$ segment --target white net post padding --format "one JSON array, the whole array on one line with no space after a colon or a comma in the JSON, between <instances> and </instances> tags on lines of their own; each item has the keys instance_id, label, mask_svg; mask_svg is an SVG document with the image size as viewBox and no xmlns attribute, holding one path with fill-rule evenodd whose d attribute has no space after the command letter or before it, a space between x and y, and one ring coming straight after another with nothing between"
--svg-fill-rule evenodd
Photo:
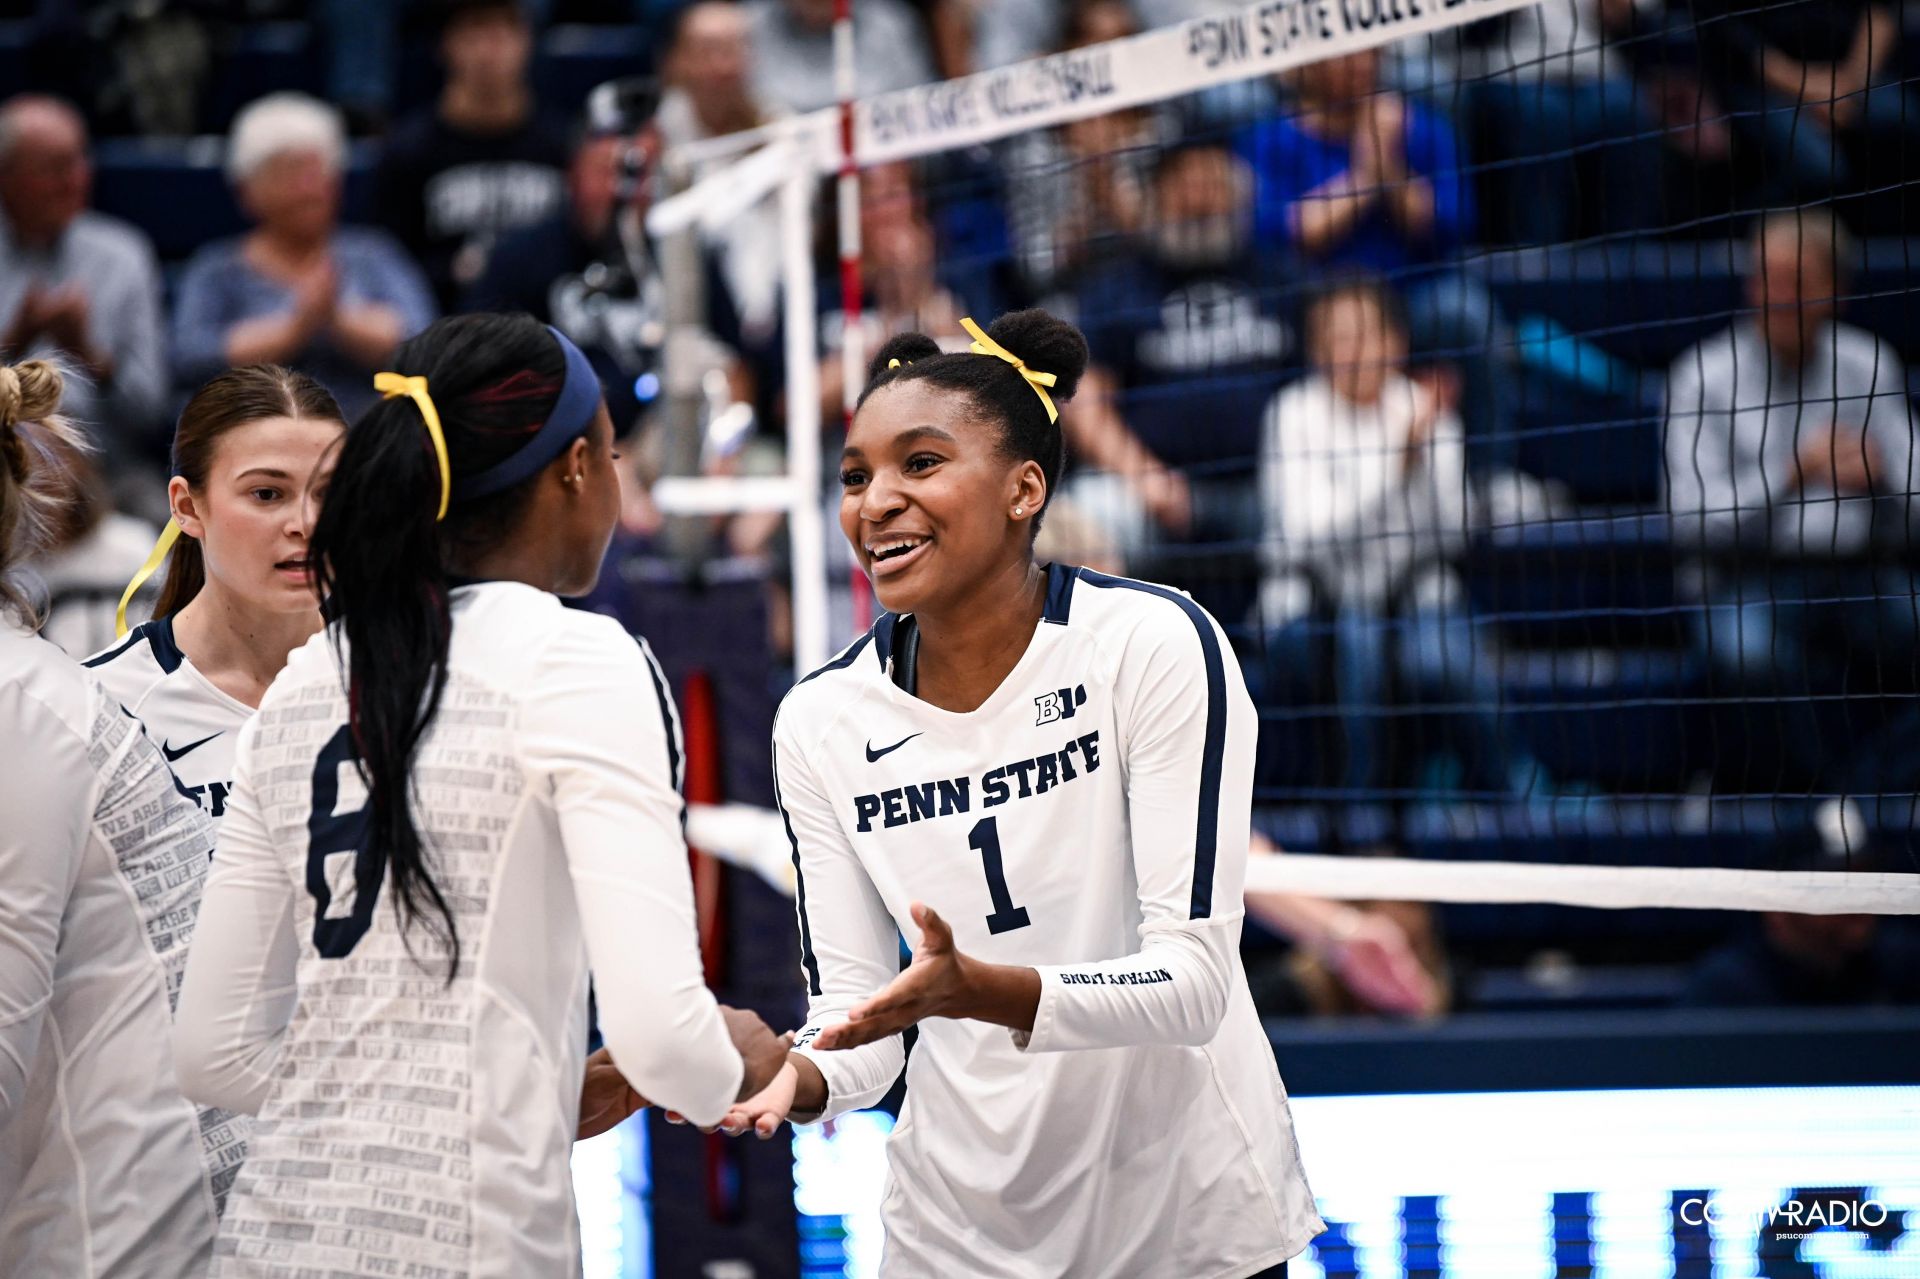
<instances>
[{"instance_id":1,"label":"white net post padding","mask_svg":"<svg viewBox=\"0 0 1920 1279\"><path fill-rule=\"evenodd\" d=\"M789 144L765 147L684 193L698 198L671 197L649 213L648 228L656 236L669 236L696 225L710 232L772 195L777 199L780 221L784 351L787 373L787 474L784 478L678 477L660 480L653 490L654 499L665 513L707 515L783 509L789 516L794 658L798 670L821 667L830 658L824 521L821 506L820 402L813 260L813 169Z\"/></svg>"}]
</instances>

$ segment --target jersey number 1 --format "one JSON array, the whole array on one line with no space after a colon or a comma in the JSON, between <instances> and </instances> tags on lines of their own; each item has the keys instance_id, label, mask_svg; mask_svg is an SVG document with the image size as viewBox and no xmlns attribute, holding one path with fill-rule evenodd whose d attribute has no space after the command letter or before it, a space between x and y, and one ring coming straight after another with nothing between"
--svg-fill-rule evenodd
<instances>
[{"instance_id":1,"label":"jersey number 1","mask_svg":"<svg viewBox=\"0 0 1920 1279\"><path fill-rule=\"evenodd\" d=\"M373 914L384 876L384 860L370 850L370 811L367 805L344 813L336 813L342 768L351 767L355 757L349 728L342 724L317 755L312 778L312 802L308 821L309 843L306 870L307 887L316 904L312 940L320 957L332 959L346 958L371 926ZM329 868L348 856L352 859L352 899L346 910L335 909Z\"/></svg>"},{"instance_id":2,"label":"jersey number 1","mask_svg":"<svg viewBox=\"0 0 1920 1279\"><path fill-rule=\"evenodd\" d=\"M986 919L991 934L998 934L1028 926L1030 921L1026 908L1013 905L1005 878L996 817L986 817L977 822L970 833L969 846L981 854L994 911Z\"/></svg>"}]
</instances>

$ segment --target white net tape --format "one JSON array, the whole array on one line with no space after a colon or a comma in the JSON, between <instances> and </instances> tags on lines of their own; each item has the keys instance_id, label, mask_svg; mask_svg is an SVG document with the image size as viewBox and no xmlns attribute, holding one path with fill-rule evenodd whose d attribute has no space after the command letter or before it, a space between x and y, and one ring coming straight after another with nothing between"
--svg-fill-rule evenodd
<instances>
[{"instance_id":1,"label":"white net tape","mask_svg":"<svg viewBox=\"0 0 1920 1279\"><path fill-rule=\"evenodd\" d=\"M1272 0L1243 9L958 78L875 96L855 105L855 156L862 167L953 150L1273 74L1299 65L1473 22L1532 4L1531 0ZM722 224L773 188L795 156L803 156L824 173L840 164L837 112L829 108L764 127L674 148L668 162L691 172L761 147L757 154L713 172L687 191L657 204L648 218L655 234L667 234L699 216L709 227Z\"/></svg>"},{"instance_id":2,"label":"white net tape","mask_svg":"<svg viewBox=\"0 0 1920 1279\"><path fill-rule=\"evenodd\" d=\"M1343 900L1403 900L1522 904L1544 903L1607 909L1655 907L1793 912L1807 914L1920 914L1920 873L1802 872L1705 868L1632 867L1288 854L1253 856L1247 870L1246 891L1308 894ZM689 843L756 873L788 896L795 892L792 853L779 813L747 805L690 805L688 827Z\"/></svg>"}]
</instances>

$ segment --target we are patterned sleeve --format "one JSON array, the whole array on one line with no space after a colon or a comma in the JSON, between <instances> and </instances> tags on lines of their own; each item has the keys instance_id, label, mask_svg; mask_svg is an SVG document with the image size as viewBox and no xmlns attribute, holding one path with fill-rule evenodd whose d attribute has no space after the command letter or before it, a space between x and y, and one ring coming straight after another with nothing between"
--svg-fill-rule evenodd
<instances>
[{"instance_id":1,"label":"we are patterned sleeve","mask_svg":"<svg viewBox=\"0 0 1920 1279\"><path fill-rule=\"evenodd\" d=\"M1029 1052L1160 1044L1202 1045L1212 1040L1226 1011L1236 976L1258 719L1238 666L1216 622L1179 592L1155 588L1170 606L1145 612L1124 642L1114 685L1125 763L1133 861L1142 918L1137 952L1100 962L1039 967L1042 991L1032 1031L1014 1041ZM1100 578L1082 573L1097 588Z\"/></svg>"},{"instance_id":2,"label":"we are patterned sleeve","mask_svg":"<svg viewBox=\"0 0 1920 1279\"><path fill-rule=\"evenodd\" d=\"M563 631L538 661L537 685L527 691L522 710L523 750L538 783L550 785L596 989L600 1028L615 1062L630 1084L653 1103L702 1124L716 1124L736 1098L746 1069L704 978L683 824L682 751L678 722L666 680L648 650L605 619L583 617Z\"/></svg>"},{"instance_id":3,"label":"we are patterned sleeve","mask_svg":"<svg viewBox=\"0 0 1920 1279\"><path fill-rule=\"evenodd\" d=\"M775 793L793 852L803 972L809 1001L807 1024L796 1034L795 1047L818 1067L828 1087L828 1105L818 1117L794 1116L795 1123L824 1120L877 1103L904 1069L904 1040L898 1034L848 1050L816 1051L809 1047L824 1028L847 1020L847 1013L893 980L900 972L900 940L897 926L836 818L831 804L818 786L786 714L774 727Z\"/></svg>"},{"instance_id":4,"label":"we are patterned sleeve","mask_svg":"<svg viewBox=\"0 0 1920 1279\"><path fill-rule=\"evenodd\" d=\"M9 742L20 747L0 771L0 851L0 892L0 1132L21 1107L53 992L54 970L62 920L85 854L94 804L90 792L95 774L87 759L86 744L18 680L0 686L0 724L5 726Z\"/></svg>"},{"instance_id":5,"label":"we are patterned sleeve","mask_svg":"<svg viewBox=\"0 0 1920 1279\"><path fill-rule=\"evenodd\" d=\"M294 885L276 849L261 809L250 760L258 719L247 723L237 748L235 774L191 945L173 1031L174 1061L184 1094L201 1104L254 1115L265 1103L295 1009L298 951L294 913Z\"/></svg>"}]
</instances>

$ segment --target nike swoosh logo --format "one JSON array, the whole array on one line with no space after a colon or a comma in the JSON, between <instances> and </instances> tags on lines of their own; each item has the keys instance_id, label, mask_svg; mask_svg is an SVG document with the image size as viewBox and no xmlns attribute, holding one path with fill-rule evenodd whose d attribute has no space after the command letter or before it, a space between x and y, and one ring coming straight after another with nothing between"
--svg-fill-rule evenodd
<instances>
[{"instance_id":1,"label":"nike swoosh logo","mask_svg":"<svg viewBox=\"0 0 1920 1279\"><path fill-rule=\"evenodd\" d=\"M877 750L873 748L870 742L866 745L866 758L869 763L877 761L886 755L898 749L923 734L915 733L890 746Z\"/></svg>"},{"instance_id":2,"label":"nike swoosh logo","mask_svg":"<svg viewBox=\"0 0 1920 1279\"><path fill-rule=\"evenodd\" d=\"M220 731L190 743L180 748L171 748L164 740L161 746L164 757L170 763L174 762L201 746L221 735Z\"/></svg>"}]
</instances>

